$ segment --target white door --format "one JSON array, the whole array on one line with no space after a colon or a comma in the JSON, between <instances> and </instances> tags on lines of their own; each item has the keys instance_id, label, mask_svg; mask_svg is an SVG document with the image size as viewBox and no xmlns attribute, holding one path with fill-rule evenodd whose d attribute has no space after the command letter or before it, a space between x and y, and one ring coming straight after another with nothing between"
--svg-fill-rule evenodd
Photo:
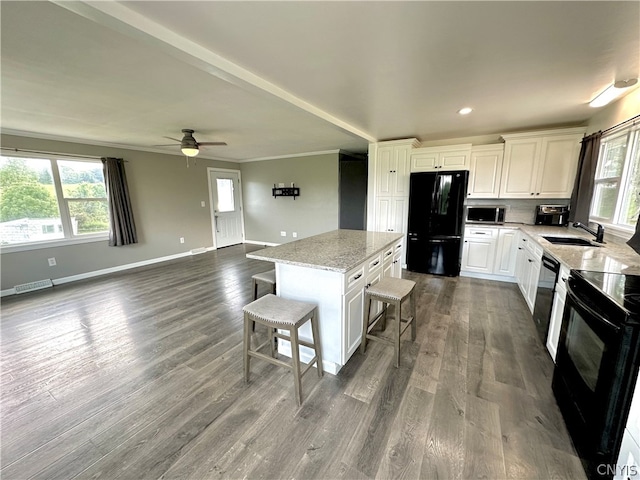
<instances>
[{"instance_id":1,"label":"white door","mask_svg":"<svg viewBox=\"0 0 640 480\"><path fill-rule=\"evenodd\" d=\"M214 240L214 247L220 248L241 243L243 243L243 227L241 203L240 176L238 171L209 169L209 183L213 216L212 221Z\"/></svg>"}]
</instances>

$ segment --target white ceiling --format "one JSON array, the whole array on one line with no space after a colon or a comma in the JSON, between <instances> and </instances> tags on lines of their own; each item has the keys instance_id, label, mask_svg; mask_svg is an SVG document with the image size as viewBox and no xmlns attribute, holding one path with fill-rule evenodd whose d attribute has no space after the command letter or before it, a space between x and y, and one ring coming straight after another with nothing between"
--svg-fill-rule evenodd
<instances>
[{"instance_id":1,"label":"white ceiling","mask_svg":"<svg viewBox=\"0 0 640 480\"><path fill-rule=\"evenodd\" d=\"M145 149L168 142L162 136L181 137L181 128L193 128L199 141L226 141L228 146L203 149L203 157L242 160L338 149L364 152L369 141L416 137L421 141L501 133L528 129L584 124L595 112L587 102L614 80L640 77L640 2L482 2L220 2L206 1L66 2L16 2L1 1L1 125L4 133L22 133L101 144L121 145ZM463 105L475 108L467 118L455 114ZM177 146L154 150L178 153Z\"/></svg>"}]
</instances>

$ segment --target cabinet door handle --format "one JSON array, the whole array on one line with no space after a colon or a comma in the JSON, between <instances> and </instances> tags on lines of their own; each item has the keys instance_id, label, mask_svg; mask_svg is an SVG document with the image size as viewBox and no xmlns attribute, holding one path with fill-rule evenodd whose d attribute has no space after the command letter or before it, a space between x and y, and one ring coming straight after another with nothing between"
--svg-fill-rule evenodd
<instances>
[{"instance_id":1,"label":"cabinet door handle","mask_svg":"<svg viewBox=\"0 0 640 480\"><path fill-rule=\"evenodd\" d=\"M353 278L353 280L355 280L359 279L362 275L362 273L360 273L356 275Z\"/></svg>"},{"instance_id":2,"label":"cabinet door handle","mask_svg":"<svg viewBox=\"0 0 640 480\"><path fill-rule=\"evenodd\" d=\"M534 261L530 259L526 259L529 260L527 261L531 263L532 262Z\"/></svg>"},{"instance_id":3,"label":"cabinet door handle","mask_svg":"<svg viewBox=\"0 0 640 480\"><path fill-rule=\"evenodd\" d=\"M387 256L391 255L393 252L391 251L389 252L387 252L386 255Z\"/></svg>"},{"instance_id":4,"label":"cabinet door handle","mask_svg":"<svg viewBox=\"0 0 640 480\"><path fill-rule=\"evenodd\" d=\"M523 248L522 247L518 247L518 250L523 250Z\"/></svg>"},{"instance_id":5,"label":"cabinet door handle","mask_svg":"<svg viewBox=\"0 0 640 480\"><path fill-rule=\"evenodd\" d=\"M534 192L531 192L530 195L534 195Z\"/></svg>"},{"instance_id":6,"label":"cabinet door handle","mask_svg":"<svg viewBox=\"0 0 640 480\"><path fill-rule=\"evenodd\" d=\"M566 277L562 277L562 281L566 283L567 279Z\"/></svg>"},{"instance_id":7,"label":"cabinet door handle","mask_svg":"<svg viewBox=\"0 0 640 480\"><path fill-rule=\"evenodd\" d=\"M373 266L377 266L379 264L379 260L378 260L374 262L373 265Z\"/></svg>"}]
</instances>

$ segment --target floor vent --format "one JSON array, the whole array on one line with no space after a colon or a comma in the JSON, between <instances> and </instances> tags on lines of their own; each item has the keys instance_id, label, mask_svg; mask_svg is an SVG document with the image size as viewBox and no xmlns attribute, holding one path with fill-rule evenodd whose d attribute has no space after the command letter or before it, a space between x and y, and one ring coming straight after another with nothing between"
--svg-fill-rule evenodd
<instances>
[{"instance_id":1,"label":"floor vent","mask_svg":"<svg viewBox=\"0 0 640 480\"><path fill-rule=\"evenodd\" d=\"M206 248L202 247L194 249L191 250L191 254L194 255L199 254L206 253Z\"/></svg>"},{"instance_id":2,"label":"floor vent","mask_svg":"<svg viewBox=\"0 0 640 480\"><path fill-rule=\"evenodd\" d=\"M47 279L18 285L14 287L16 294L19 294L41 289L53 287L53 283L52 283L51 279Z\"/></svg>"}]
</instances>

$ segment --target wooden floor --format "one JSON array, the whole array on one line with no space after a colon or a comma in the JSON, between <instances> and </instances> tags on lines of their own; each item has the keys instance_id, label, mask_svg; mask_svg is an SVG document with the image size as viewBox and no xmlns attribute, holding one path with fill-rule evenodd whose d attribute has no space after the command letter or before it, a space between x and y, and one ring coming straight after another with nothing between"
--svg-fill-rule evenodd
<instances>
[{"instance_id":1,"label":"wooden floor","mask_svg":"<svg viewBox=\"0 0 640 480\"><path fill-rule=\"evenodd\" d=\"M251 274L271 268L269 264L244 258L256 246L236 246L167 263L2 299L1 341L1 475L3 479L138 478L243 478L350 479L363 478L516 479L585 478L551 391L552 362L541 345L525 303L515 285L473 279L436 277L405 272L405 277L417 281L418 333L417 342L403 341L400 369L393 368L391 347L375 342L363 356L358 351L338 375L305 375L303 383L304 405L296 407L291 372L264 362L252 361L252 381L245 386L242 376L242 306L251 300Z\"/></svg>"}]
</instances>

